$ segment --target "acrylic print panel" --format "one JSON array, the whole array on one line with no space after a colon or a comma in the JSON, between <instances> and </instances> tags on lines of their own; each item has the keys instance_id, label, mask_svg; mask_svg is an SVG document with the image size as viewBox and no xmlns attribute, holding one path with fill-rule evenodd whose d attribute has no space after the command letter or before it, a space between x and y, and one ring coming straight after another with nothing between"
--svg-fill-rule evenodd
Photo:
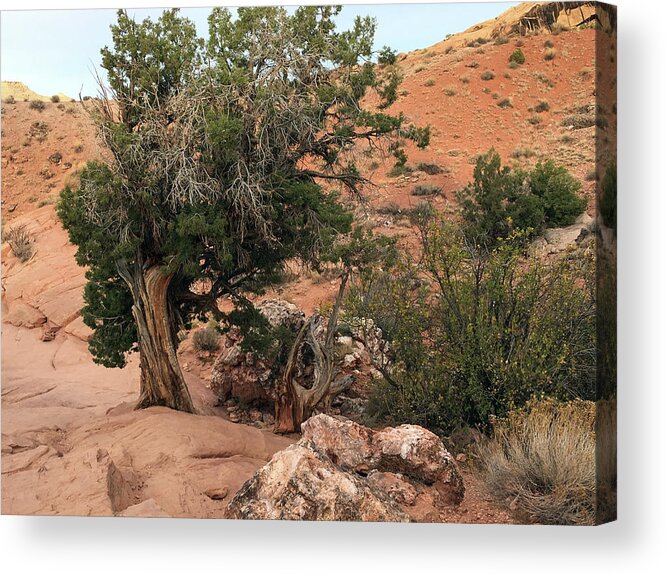
<instances>
[{"instance_id":1,"label":"acrylic print panel","mask_svg":"<svg viewBox=\"0 0 666 575\"><path fill-rule=\"evenodd\" d=\"M221 9L28 11L2 13L2 512L6 514L467 523L597 524L615 519L616 323L616 12L613 6L592 2L559 3L403 5ZM41 30L44 45L57 45L67 29L66 51L33 55L22 39L33 29Z\"/></svg>"}]
</instances>

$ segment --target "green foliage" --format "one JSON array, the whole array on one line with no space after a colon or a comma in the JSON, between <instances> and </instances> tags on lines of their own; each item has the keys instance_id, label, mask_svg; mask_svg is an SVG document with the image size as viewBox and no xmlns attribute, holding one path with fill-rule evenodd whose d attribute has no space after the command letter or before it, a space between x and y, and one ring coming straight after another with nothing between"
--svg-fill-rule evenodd
<instances>
[{"instance_id":1,"label":"green foliage","mask_svg":"<svg viewBox=\"0 0 666 575\"><path fill-rule=\"evenodd\" d=\"M353 149L357 140L387 141L396 157L404 155L403 144L408 139L425 148L430 129L408 125L406 117L382 112L395 100L401 78L396 68L386 68L379 79L371 60L375 23L371 18L356 18L351 30L337 31L335 19L341 8L305 6L290 13L280 7L238 8L236 15L219 7L210 13L208 42L197 37L194 24L175 10L166 10L158 20L135 21L122 9L112 30L112 46L102 49L102 66L107 74L113 106L96 100L94 117L112 161L90 161L80 175L78 187L63 190L57 212L77 249L77 263L88 268L83 321L95 331L89 345L96 361L107 366L124 366L126 352L135 348L137 336L128 277L136 278L157 265L169 279L166 318L174 335L211 314L251 329L260 324L246 298L279 281L285 260L296 259L316 269L351 230L352 215L342 204L337 186L358 194L364 181L354 163ZM238 308L224 318L215 304L222 295L230 296ZM365 110L361 102L373 90L379 97L380 112Z\"/></svg>"},{"instance_id":2,"label":"green foliage","mask_svg":"<svg viewBox=\"0 0 666 575\"><path fill-rule=\"evenodd\" d=\"M617 225L617 172L615 159L607 168L601 183L600 210L605 225L615 230Z\"/></svg>"},{"instance_id":3,"label":"green foliage","mask_svg":"<svg viewBox=\"0 0 666 575\"><path fill-rule=\"evenodd\" d=\"M525 253L519 233L501 242L490 252L471 247L459 230L426 215L419 221L423 252L420 263L403 262L391 269L366 274L351 288L347 312L357 317L372 318L388 342L388 351L378 367L384 376L373 392L372 413L393 423L408 422L426 426L436 432L446 434L461 425L486 425L492 416L503 416L539 393L568 400L575 397L593 398L595 390L595 333L593 252L588 251L557 262L546 263Z\"/></svg>"},{"instance_id":4,"label":"green foliage","mask_svg":"<svg viewBox=\"0 0 666 575\"><path fill-rule=\"evenodd\" d=\"M523 52L522 49L518 48L509 56L509 62L513 62L519 65L521 65L525 63L525 57Z\"/></svg>"},{"instance_id":5,"label":"green foliage","mask_svg":"<svg viewBox=\"0 0 666 575\"><path fill-rule=\"evenodd\" d=\"M384 46L379 53L378 58L378 63L381 65L392 65L396 63L397 59L397 53L388 46Z\"/></svg>"},{"instance_id":6,"label":"green foliage","mask_svg":"<svg viewBox=\"0 0 666 575\"><path fill-rule=\"evenodd\" d=\"M474 171L474 181L457 194L461 206L465 233L472 241L494 246L499 238L506 238L516 229L538 234L545 228L572 224L577 216L586 208L586 198L577 195L581 185L564 167L558 166L551 160L539 162L531 172L513 171L507 166L503 166L498 152L492 150L478 157Z\"/></svg>"}]
</instances>

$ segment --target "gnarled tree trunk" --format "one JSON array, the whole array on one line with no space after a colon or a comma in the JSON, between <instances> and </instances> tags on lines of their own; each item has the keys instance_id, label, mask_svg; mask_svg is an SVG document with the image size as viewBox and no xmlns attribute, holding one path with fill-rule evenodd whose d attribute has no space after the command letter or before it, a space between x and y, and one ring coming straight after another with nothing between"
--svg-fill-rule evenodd
<instances>
[{"instance_id":1,"label":"gnarled tree trunk","mask_svg":"<svg viewBox=\"0 0 666 575\"><path fill-rule=\"evenodd\" d=\"M120 274L128 285L133 297L133 305L132 310L136 325L140 358L140 398L135 408L139 409L154 406L165 406L176 410L194 413L194 407L177 358L177 321L168 297L168 291L172 276L163 272L157 264L146 268L136 265L131 267L124 265L119 267Z\"/></svg>"},{"instance_id":2,"label":"gnarled tree trunk","mask_svg":"<svg viewBox=\"0 0 666 575\"><path fill-rule=\"evenodd\" d=\"M316 333L323 319L319 314L312 315L299 332L291 349L283 375L278 381L276 388L274 433L300 432L301 424L311 416L315 408L322 400L343 390L346 384L332 381L336 374L334 356L334 341L338 318L344 294L350 273L345 273L342 278L334 307L328 322L325 340L322 345L316 338ZM311 388L305 388L295 380L296 364L300 347L306 341L311 348L315 358L314 380Z\"/></svg>"}]
</instances>

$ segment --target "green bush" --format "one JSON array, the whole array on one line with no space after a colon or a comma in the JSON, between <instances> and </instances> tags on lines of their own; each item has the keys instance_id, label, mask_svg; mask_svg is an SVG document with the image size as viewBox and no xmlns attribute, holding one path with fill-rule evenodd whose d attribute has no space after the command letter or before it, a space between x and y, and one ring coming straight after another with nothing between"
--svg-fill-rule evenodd
<instances>
[{"instance_id":1,"label":"green bush","mask_svg":"<svg viewBox=\"0 0 666 575\"><path fill-rule=\"evenodd\" d=\"M543 100L542 100L534 108L535 112L540 113L544 112L549 111L550 107L549 103L547 101Z\"/></svg>"},{"instance_id":2,"label":"green bush","mask_svg":"<svg viewBox=\"0 0 666 575\"><path fill-rule=\"evenodd\" d=\"M346 309L356 317L371 318L381 330L387 343L384 354L374 362L384 377L375 384L370 405L370 417L393 424L406 422L424 426L442 435L462 425L484 426L495 416L502 417L534 396L542 394L563 399L592 398L595 390L595 330L593 250L572 254L569 258L545 262L540 257L527 255L519 234L503 241L491 251L471 246L461 231L424 212L418 222L423 258L418 262L404 262L395 268L363 275L352 287Z\"/></svg>"},{"instance_id":3,"label":"green bush","mask_svg":"<svg viewBox=\"0 0 666 575\"><path fill-rule=\"evenodd\" d=\"M509 62L514 62L519 65L523 65L525 61L525 57L523 52L522 49L518 48L514 52L513 51L509 57Z\"/></svg>"},{"instance_id":4,"label":"green bush","mask_svg":"<svg viewBox=\"0 0 666 575\"><path fill-rule=\"evenodd\" d=\"M527 231L531 234L541 233L544 228L571 224L586 208L586 199L577 195L581 185L565 168L558 166L551 160L539 162L532 171L512 170L507 166L503 166L499 155L494 149L476 159L473 181L457 194L463 218L463 228L470 241L492 246L501 238L507 238L515 229Z\"/></svg>"},{"instance_id":5,"label":"green bush","mask_svg":"<svg viewBox=\"0 0 666 575\"><path fill-rule=\"evenodd\" d=\"M542 200L546 227L559 227L573 224L575 220L586 208L587 202L585 198L578 195L581 185L563 166L557 166L552 159L545 162L539 162L530 174L530 188L532 193Z\"/></svg>"},{"instance_id":6,"label":"green bush","mask_svg":"<svg viewBox=\"0 0 666 575\"><path fill-rule=\"evenodd\" d=\"M391 65L395 64L397 60L397 56L396 52L389 47L385 45L379 53L378 58L378 63L381 65Z\"/></svg>"}]
</instances>

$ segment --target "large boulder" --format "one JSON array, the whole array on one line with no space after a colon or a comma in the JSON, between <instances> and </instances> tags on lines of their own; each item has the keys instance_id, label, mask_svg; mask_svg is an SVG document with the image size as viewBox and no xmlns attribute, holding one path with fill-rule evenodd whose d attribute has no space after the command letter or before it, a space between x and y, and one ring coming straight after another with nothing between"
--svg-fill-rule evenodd
<instances>
[{"instance_id":1,"label":"large boulder","mask_svg":"<svg viewBox=\"0 0 666 575\"><path fill-rule=\"evenodd\" d=\"M228 512L230 517L248 519L281 519L395 521L437 520L439 508L460 504L464 495L464 484L456 464L437 436L419 426L407 425L375 431L351 421L320 414L303 423L303 438L296 444L278 453L245 484L229 503ZM423 514L424 501L432 512Z\"/></svg>"},{"instance_id":2,"label":"large boulder","mask_svg":"<svg viewBox=\"0 0 666 575\"><path fill-rule=\"evenodd\" d=\"M345 472L337 466L310 441L302 441L278 453L248 481L243 486L227 507L230 518L253 519L406 522L410 518L389 497L359 476Z\"/></svg>"},{"instance_id":3,"label":"large boulder","mask_svg":"<svg viewBox=\"0 0 666 575\"><path fill-rule=\"evenodd\" d=\"M370 470L398 473L423 484L435 486L444 503L457 505L464 498L464 485L454 459L446 449L438 436L422 427L414 425L402 425L398 427L389 427L379 431L374 431L357 423L321 414L311 418L302 425L303 438L312 442L342 468L360 473L366 473Z\"/></svg>"}]
</instances>

